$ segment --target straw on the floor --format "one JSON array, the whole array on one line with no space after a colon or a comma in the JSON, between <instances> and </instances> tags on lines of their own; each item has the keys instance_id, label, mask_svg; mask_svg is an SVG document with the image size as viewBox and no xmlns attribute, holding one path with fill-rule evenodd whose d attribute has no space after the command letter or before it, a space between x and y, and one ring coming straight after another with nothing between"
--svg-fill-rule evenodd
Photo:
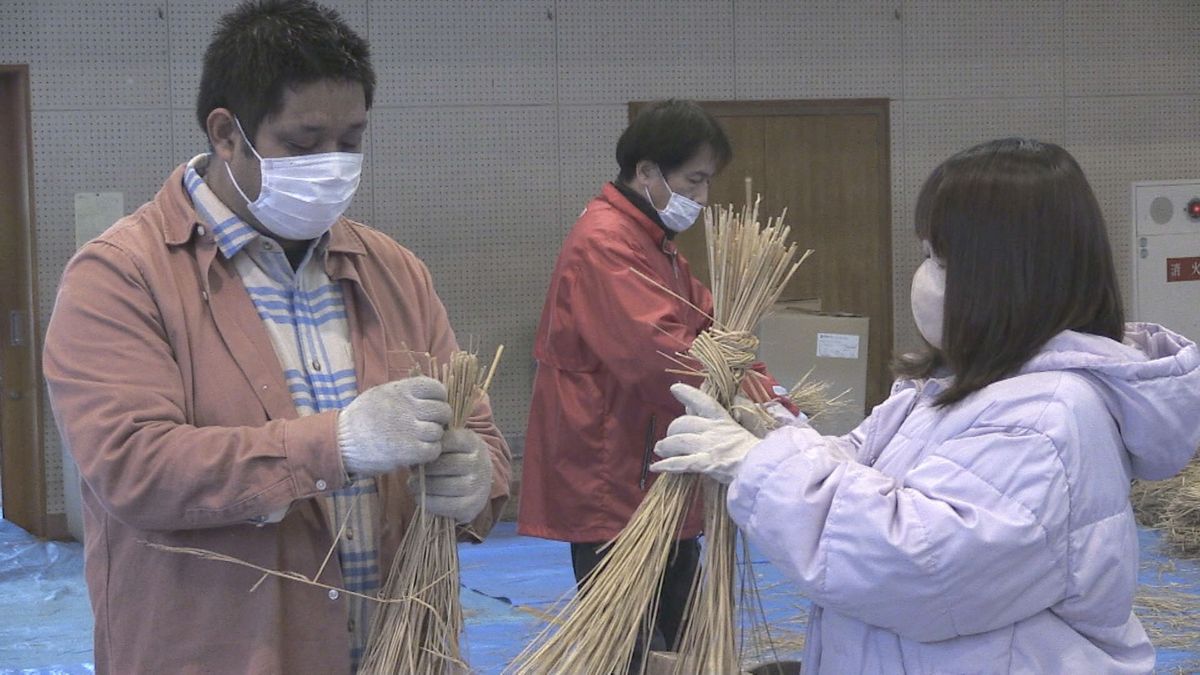
<instances>
[{"instance_id":1,"label":"straw on the floor","mask_svg":"<svg viewBox=\"0 0 1200 675\"><path fill-rule=\"evenodd\" d=\"M1177 555L1190 558L1200 558L1200 454L1198 454L1182 472L1173 478L1161 481L1135 481L1131 493L1131 501L1139 521L1143 525L1161 530L1166 543Z\"/></svg>"}]
</instances>

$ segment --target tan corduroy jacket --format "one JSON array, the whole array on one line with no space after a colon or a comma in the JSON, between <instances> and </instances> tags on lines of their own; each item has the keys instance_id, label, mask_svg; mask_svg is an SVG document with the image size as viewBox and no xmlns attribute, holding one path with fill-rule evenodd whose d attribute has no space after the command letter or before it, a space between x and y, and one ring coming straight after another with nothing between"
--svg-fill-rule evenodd
<instances>
[{"instance_id":1,"label":"tan corduroy jacket","mask_svg":"<svg viewBox=\"0 0 1200 675\"><path fill-rule=\"evenodd\" d=\"M346 673L349 667L346 595L272 577L250 592L261 574L241 566L149 549L143 541L206 549L244 559L265 568L315 575L334 541L320 496L347 483L336 441L335 411L298 418L272 344L236 271L219 253L210 231L201 226L182 185L183 166L173 172L155 198L80 250L64 273L45 343L44 368L59 429L82 474L87 580L95 617L95 661L99 673ZM332 228L326 263L328 275L343 288L360 390L410 374L417 353L428 352L443 361L458 347L425 265L388 236L343 218ZM380 477L380 570L386 575L412 509L404 472ZM510 453L484 402L469 422L493 451L493 500L471 527L481 536L487 533L509 495ZM341 573L334 555L319 581L341 587ZM255 520L290 505L289 514L278 524L258 525Z\"/></svg>"}]
</instances>

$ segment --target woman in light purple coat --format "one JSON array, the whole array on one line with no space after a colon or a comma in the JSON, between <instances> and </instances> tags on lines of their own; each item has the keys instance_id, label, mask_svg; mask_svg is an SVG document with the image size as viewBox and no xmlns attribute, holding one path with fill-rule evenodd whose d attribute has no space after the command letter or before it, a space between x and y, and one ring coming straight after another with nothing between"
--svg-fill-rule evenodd
<instances>
[{"instance_id":1,"label":"woman in light purple coat","mask_svg":"<svg viewBox=\"0 0 1200 675\"><path fill-rule=\"evenodd\" d=\"M892 393L857 429L843 437L822 436L800 421L759 439L738 425L711 398L684 384L672 389L688 409L658 446L658 471L703 472L731 483L728 505L734 519L746 535L813 600L805 662L807 673L1149 673L1156 654L1132 608L1138 565L1137 531L1128 496L1131 478L1164 479L1184 468L1200 442L1200 352L1194 343L1158 325L1124 324L1120 296L1100 208L1077 162L1058 145L1005 138L955 154L932 173L917 199L916 231L928 255L912 281L913 314L927 347L901 359Z\"/></svg>"}]
</instances>

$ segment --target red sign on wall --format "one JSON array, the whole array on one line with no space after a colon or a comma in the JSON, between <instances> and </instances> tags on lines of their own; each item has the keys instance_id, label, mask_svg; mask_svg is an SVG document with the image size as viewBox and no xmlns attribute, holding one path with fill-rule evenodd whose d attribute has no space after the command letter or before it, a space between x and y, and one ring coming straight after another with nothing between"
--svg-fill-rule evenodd
<instances>
[{"instance_id":1,"label":"red sign on wall","mask_svg":"<svg viewBox=\"0 0 1200 675\"><path fill-rule=\"evenodd\" d=\"M1186 257L1182 258L1166 258L1167 282L1194 281L1200 281L1200 257Z\"/></svg>"}]
</instances>

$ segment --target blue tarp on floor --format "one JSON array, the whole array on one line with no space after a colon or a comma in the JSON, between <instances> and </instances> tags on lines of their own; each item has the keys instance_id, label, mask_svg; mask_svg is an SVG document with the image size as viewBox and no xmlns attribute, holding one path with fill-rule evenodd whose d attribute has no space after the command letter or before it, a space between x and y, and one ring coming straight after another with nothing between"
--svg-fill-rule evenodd
<instances>
[{"instance_id":1,"label":"blue tarp on floor","mask_svg":"<svg viewBox=\"0 0 1200 675\"><path fill-rule=\"evenodd\" d=\"M80 543L41 542L7 520L0 520L0 673L36 673L73 675L92 672L92 616L83 578L83 553Z\"/></svg>"},{"instance_id":2,"label":"blue tarp on floor","mask_svg":"<svg viewBox=\"0 0 1200 675\"><path fill-rule=\"evenodd\" d=\"M40 542L7 521L0 521L0 673L47 675L91 673L91 615L82 574L82 547L76 543ZM512 523L500 523L486 544L461 547L463 602L467 626L463 644L471 665L479 673L498 673L543 625L546 613L574 587L567 544L517 536ZM756 562L753 568L780 659L796 656L808 605L770 564ZM1200 597L1200 564L1163 555L1157 532L1142 531L1143 562L1141 580L1146 589L1166 588ZM1159 648L1159 673L1200 673L1200 644L1178 649Z\"/></svg>"}]
</instances>

